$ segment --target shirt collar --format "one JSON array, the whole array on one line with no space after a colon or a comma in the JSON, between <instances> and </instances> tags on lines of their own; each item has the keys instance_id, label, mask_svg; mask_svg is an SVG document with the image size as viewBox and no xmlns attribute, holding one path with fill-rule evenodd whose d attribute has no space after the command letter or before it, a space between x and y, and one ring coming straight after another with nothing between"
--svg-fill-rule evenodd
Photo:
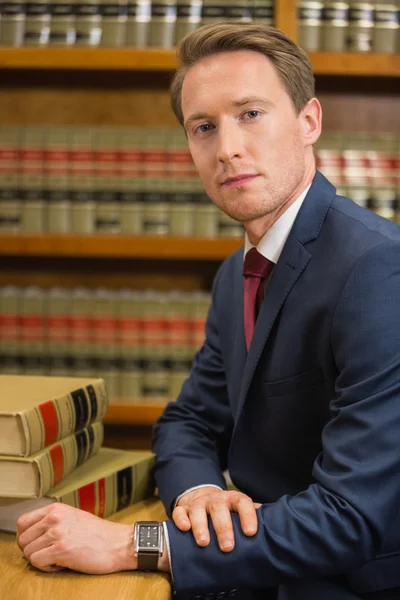
<instances>
[{"instance_id":1,"label":"shirt collar","mask_svg":"<svg viewBox=\"0 0 400 600\"><path fill-rule=\"evenodd\" d=\"M276 264L279 258L288 236L303 202L311 186L311 183L290 206L282 214L264 235L257 246L257 250L267 259ZM249 240L247 233L245 233L245 240L244 257L251 248L255 247Z\"/></svg>"}]
</instances>

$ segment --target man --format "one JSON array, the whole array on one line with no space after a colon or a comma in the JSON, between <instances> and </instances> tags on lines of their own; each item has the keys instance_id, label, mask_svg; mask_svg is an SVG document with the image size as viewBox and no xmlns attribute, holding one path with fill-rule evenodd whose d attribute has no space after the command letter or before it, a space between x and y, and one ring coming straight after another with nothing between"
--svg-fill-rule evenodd
<instances>
[{"instance_id":1,"label":"man","mask_svg":"<svg viewBox=\"0 0 400 600\"><path fill-rule=\"evenodd\" d=\"M171 84L173 107L187 134L190 150L209 197L222 210L245 225L245 246L224 262L215 278L204 346L194 359L192 371L177 401L169 405L155 427L156 479L163 502L173 518L165 527L167 549L159 560L159 568L171 569L178 598L221 598L226 597L293 600L393 599L400 594L400 458L398 435L400 424L400 329L397 316L400 299L400 228L336 195L333 186L316 170L312 147L321 133L321 107L314 95L312 68L304 52L277 30L256 24L220 24L199 29L184 41L180 51L182 67ZM47 507L19 519L19 544L33 564L44 570L65 567L96 573L137 567L129 546L130 527L108 523L65 507ZM222 473L227 467L238 491L227 491Z\"/></svg>"}]
</instances>

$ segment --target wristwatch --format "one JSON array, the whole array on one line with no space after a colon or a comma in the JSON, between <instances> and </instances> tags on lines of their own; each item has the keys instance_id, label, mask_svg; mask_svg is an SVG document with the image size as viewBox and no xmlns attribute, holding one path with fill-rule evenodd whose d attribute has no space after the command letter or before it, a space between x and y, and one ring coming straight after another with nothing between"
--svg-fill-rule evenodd
<instances>
[{"instance_id":1,"label":"wristwatch","mask_svg":"<svg viewBox=\"0 0 400 600\"><path fill-rule=\"evenodd\" d=\"M158 561L159 557L163 555L164 549L164 535L162 523L157 521L137 521L134 526L133 540L134 546L134 556L138 558L138 570L153 571L157 570Z\"/></svg>"}]
</instances>

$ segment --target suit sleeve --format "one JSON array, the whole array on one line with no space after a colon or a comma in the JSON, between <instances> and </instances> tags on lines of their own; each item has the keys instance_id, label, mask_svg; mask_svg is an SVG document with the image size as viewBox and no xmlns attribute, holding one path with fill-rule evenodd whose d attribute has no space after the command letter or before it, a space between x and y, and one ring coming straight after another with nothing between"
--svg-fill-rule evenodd
<instances>
[{"instance_id":1,"label":"suit sleeve","mask_svg":"<svg viewBox=\"0 0 400 600\"><path fill-rule=\"evenodd\" d=\"M171 547L171 561L178 598L189 598L197 592L222 592L231 588L254 589L278 585L293 578L310 579L349 572L374 557L398 512L400 504L400 461L399 442L400 420L400 336L399 317L400 295L400 244L386 241L359 259L349 276L338 300L332 323L330 340L338 371L334 396L330 404L331 418L322 432L322 451L315 461L313 471L314 483L296 496L283 496L276 502L264 505L258 511L259 528L256 536L247 538L241 532L237 515L232 514L236 543L233 551L225 554L218 549L214 532L209 547L198 548L191 533L181 533L172 522L168 523Z\"/></svg>"},{"instance_id":2,"label":"suit sleeve","mask_svg":"<svg viewBox=\"0 0 400 600\"><path fill-rule=\"evenodd\" d=\"M233 419L229 404L223 359L221 353L214 307L214 303L220 270L216 276L213 288L212 301L206 324L206 336L205 343L194 359L190 376L183 386L177 401L169 404L153 428L153 449L156 454L156 459L154 473L160 496L170 516L174 501L178 495L190 488L205 484L212 484L226 490L226 484L222 472L227 467L227 457L233 426Z\"/></svg>"}]
</instances>

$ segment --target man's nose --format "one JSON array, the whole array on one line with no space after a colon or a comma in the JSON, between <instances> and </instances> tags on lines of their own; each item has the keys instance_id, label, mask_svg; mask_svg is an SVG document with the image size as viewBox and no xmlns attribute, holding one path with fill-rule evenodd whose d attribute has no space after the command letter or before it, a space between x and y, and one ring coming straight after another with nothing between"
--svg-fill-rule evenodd
<instances>
[{"instance_id":1,"label":"man's nose","mask_svg":"<svg viewBox=\"0 0 400 600\"><path fill-rule=\"evenodd\" d=\"M229 123L221 123L218 129L218 140L217 157L219 162L228 163L235 159L241 158L243 155L243 135L238 125L231 122Z\"/></svg>"}]
</instances>

